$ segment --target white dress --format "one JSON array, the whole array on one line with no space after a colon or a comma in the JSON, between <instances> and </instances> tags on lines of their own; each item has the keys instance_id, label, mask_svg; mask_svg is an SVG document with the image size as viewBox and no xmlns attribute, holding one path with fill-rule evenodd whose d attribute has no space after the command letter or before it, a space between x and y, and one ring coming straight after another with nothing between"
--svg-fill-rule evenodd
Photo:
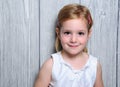
<instances>
[{"instance_id":1,"label":"white dress","mask_svg":"<svg viewBox=\"0 0 120 87\"><path fill-rule=\"evenodd\" d=\"M97 58L96 58L91 55L89 55L89 58L87 62L83 68L79 70L73 70L73 69L70 64L66 63L63 59L61 53L62 52L57 52L59 53L52 54L53 61L52 74L52 81L50 83L49 87L93 87L95 82L97 69Z\"/></svg>"}]
</instances>

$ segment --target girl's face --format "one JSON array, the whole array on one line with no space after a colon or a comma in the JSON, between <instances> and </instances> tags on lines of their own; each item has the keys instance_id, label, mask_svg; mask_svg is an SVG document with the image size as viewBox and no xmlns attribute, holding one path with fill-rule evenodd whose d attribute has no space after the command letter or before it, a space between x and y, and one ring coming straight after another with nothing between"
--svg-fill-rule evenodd
<instances>
[{"instance_id":1,"label":"girl's face","mask_svg":"<svg viewBox=\"0 0 120 87\"><path fill-rule=\"evenodd\" d=\"M61 42L62 47L64 52L69 53L67 54L75 55L81 53L86 46L88 40L91 34L91 30L88 32L87 24L85 20L86 19L77 18L79 19L71 19L64 22L63 23L61 28L59 32L58 28L56 31Z\"/></svg>"}]
</instances>

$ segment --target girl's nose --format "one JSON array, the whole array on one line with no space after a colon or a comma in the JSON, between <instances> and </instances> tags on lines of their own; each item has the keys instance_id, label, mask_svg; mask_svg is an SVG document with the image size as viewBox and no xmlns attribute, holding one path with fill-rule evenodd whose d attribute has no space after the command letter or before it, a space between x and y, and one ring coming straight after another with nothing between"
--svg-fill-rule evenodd
<instances>
[{"instance_id":1,"label":"girl's nose","mask_svg":"<svg viewBox=\"0 0 120 87\"><path fill-rule=\"evenodd\" d=\"M76 35L72 35L71 38L71 42L73 43L77 42L77 36Z\"/></svg>"}]
</instances>

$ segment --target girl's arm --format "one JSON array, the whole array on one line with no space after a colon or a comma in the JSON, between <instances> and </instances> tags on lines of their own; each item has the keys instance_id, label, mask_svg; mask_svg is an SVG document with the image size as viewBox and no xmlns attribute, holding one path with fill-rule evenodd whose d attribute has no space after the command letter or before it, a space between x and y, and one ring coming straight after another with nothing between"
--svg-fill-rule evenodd
<instances>
[{"instance_id":1,"label":"girl's arm","mask_svg":"<svg viewBox=\"0 0 120 87\"><path fill-rule=\"evenodd\" d=\"M97 74L95 83L94 87L104 87L102 77L102 68L99 62L98 61L97 70Z\"/></svg>"},{"instance_id":2,"label":"girl's arm","mask_svg":"<svg viewBox=\"0 0 120 87\"><path fill-rule=\"evenodd\" d=\"M43 65L41 68L40 73L39 71L38 77L35 83L35 86L33 87L48 87L49 84L51 80L52 68L52 62L53 64L52 58L49 58Z\"/></svg>"}]
</instances>

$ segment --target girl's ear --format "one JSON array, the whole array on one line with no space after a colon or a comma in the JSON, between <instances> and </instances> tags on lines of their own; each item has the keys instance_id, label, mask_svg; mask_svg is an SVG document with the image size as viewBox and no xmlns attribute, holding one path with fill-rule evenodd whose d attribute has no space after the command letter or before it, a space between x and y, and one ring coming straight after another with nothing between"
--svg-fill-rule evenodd
<instances>
[{"instance_id":1,"label":"girl's ear","mask_svg":"<svg viewBox=\"0 0 120 87\"><path fill-rule=\"evenodd\" d=\"M56 33L59 39L60 32L59 28L56 28Z\"/></svg>"},{"instance_id":2,"label":"girl's ear","mask_svg":"<svg viewBox=\"0 0 120 87\"><path fill-rule=\"evenodd\" d=\"M88 37L90 38L92 34L92 29L90 29L88 33Z\"/></svg>"}]
</instances>

